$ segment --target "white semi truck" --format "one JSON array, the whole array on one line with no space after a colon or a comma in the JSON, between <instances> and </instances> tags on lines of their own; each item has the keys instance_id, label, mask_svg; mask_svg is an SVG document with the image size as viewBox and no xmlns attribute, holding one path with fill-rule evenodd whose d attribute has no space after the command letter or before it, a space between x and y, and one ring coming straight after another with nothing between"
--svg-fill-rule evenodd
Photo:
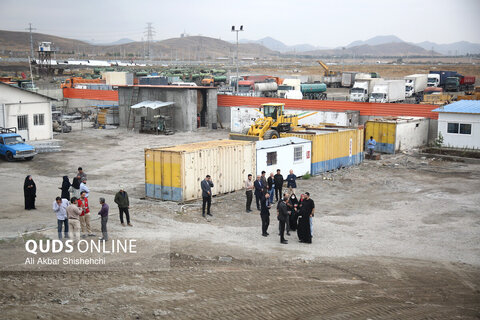
<instances>
[{"instance_id":1,"label":"white semi truck","mask_svg":"<svg viewBox=\"0 0 480 320\"><path fill-rule=\"evenodd\" d=\"M303 97L301 90L301 80L299 79L284 79L281 85L278 86L277 95L279 98L294 99L302 99Z\"/></svg>"},{"instance_id":2,"label":"white semi truck","mask_svg":"<svg viewBox=\"0 0 480 320\"><path fill-rule=\"evenodd\" d=\"M403 102L405 99L405 80L384 80L384 82L377 83L374 87L370 96L369 102L382 103L390 103Z\"/></svg>"},{"instance_id":3,"label":"white semi truck","mask_svg":"<svg viewBox=\"0 0 480 320\"><path fill-rule=\"evenodd\" d=\"M423 95L423 92L427 86L428 76L428 74L412 74L414 75L409 75L404 77L405 81L405 95L407 98L410 97L417 97Z\"/></svg>"},{"instance_id":4,"label":"white semi truck","mask_svg":"<svg viewBox=\"0 0 480 320\"><path fill-rule=\"evenodd\" d=\"M350 101L359 102L368 102L369 96L373 89L375 85L384 81L384 79L382 78L367 78L363 79L356 79L354 84L351 90L350 91Z\"/></svg>"}]
</instances>

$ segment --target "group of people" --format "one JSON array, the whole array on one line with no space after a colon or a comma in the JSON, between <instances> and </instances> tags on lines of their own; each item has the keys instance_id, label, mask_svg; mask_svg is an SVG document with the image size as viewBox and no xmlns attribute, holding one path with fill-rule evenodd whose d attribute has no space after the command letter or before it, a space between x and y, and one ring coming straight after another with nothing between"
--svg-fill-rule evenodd
<instances>
[{"instance_id":1,"label":"group of people","mask_svg":"<svg viewBox=\"0 0 480 320\"><path fill-rule=\"evenodd\" d=\"M265 170L253 182L252 174L248 174L247 180L245 181L246 197L246 212L252 212L251 206L255 194L257 208L260 212L262 223L262 235L266 237L269 235L268 230L270 222L270 210L273 204L277 201L277 218L279 222L279 231L280 241L283 245L289 242L285 239L285 232L288 237L291 231L296 231L300 242L311 243L313 234L313 223L312 219L314 215L315 205L308 192L297 198L296 193L297 184L296 183L297 178L292 169L285 180L279 168L276 174L271 173L267 179ZM200 182L203 200L202 207L202 216L212 216L210 209L211 209L212 190L214 186L210 175L206 175L205 179ZM284 182L287 188L284 193Z\"/></svg>"},{"instance_id":2,"label":"group of people","mask_svg":"<svg viewBox=\"0 0 480 320\"><path fill-rule=\"evenodd\" d=\"M285 238L285 233L290 236L290 231L297 231L299 242L310 243L313 235L313 225L312 221L315 205L308 192L302 195L297 200L296 191L296 176L291 169L286 179L284 179L280 169L277 169L277 174L270 173L268 180L265 176L265 171L258 175L254 183L252 180L252 175L249 174L245 183L247 201L246 202L246 211L251 212L251 205L253 198L253 191L255 194L257 208L260 212L262 223L262 236L266 237L269 235L268 230L270 222L270 210L273 204L277 201L277 218L279 222L279 229L280 241L283 245L289 243ZM283 193L284 183L286 181L287 192Z\"/></svg>"},{"instance_id":3,"label":"group of people","mask_svg":"<svg viewBox=\"0 0 480 320\"><path fill-rule=\"evenodd\" d=\"M87 175L80 166L77 173L73 179L72 183L70 183L68 176L63 176L62 186L58 188L61 190L61 196L57 197L53 203L52 207L57 217L58 238L62 240L62 232L67 239L71 235L75 238L83 238L95 236L91 227L91 217L89 203L89 195L90 191L87 185ZM120 222L122 226L131 226L129 210L129 197L123 186L120 186L119 191L115 194L114 202L118 205L119 211ZM36 185L31 175L25 177L24 189L25 209L30 210L35 209ZM101 227L102 235L101 240L108 240L107 225L109 211L109 207L104 198L99 198L101 209L98 213L101 219ZM124 214L126 218L126 225L124 221Z\"/></svg>"}]
</instances>

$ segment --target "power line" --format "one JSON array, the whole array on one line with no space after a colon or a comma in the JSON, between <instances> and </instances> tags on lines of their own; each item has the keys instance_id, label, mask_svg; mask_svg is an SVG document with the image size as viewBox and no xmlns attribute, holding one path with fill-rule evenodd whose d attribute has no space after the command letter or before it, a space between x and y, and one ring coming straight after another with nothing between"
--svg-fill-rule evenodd
<instances>
[{"instance_id":1,"label":"power line","mask_svg":"<svg viewBox=\"0 0 480 320\"><path fill-rule=\"evenodd\" d=\"M151 22L148 22L144 33L147 39L147 55L149 60L151 57L151 44L153 41L153 36L155 32Z\"/></svg>"},{"instance_id":2,"label":"power line","mask_svg":"<svg viewBox=\"0 0 480 320\"><path fill-rule=\"evenodd\" d=\"M33 43L33 39L32 30L36 30L36 28L32 28L32 23L29 23L29 28L24 29L27 30L28 30L30 34L30 42L31 58L29 59L34 59L34 54Z\"/></svg>"}]
</instances>

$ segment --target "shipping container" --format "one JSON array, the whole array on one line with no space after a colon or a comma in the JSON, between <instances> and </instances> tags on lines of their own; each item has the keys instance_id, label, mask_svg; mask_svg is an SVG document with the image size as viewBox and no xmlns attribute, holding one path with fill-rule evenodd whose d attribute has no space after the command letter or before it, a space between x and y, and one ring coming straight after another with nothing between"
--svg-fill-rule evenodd
<instances>
[{"instance_id":1,"label":"shipping container","mask_svg":"<svg viewBox=\"0 0 480 320\"><path fill-rule=\"evenodd\" d=\"M354 127L358 126L360 114L359 111L340 111L320 110L316 111L296 109L288 109L284 111L286 115L290 115L295 114L299 116L299 125L313 125L328 124L332 125ZM242 133L245 129L250 127L257 119L264 116L259 108L243 107L231 107L230 110L231 115L230 118L230 128L232 133Z\"/></svg>"},{"instance_id":2,"label":"shipping container","mask_svg":"<svg viewBox=\"0 0 480 320\"><path fill-rule=\"evenodd\" d=\"M114 86L123 85L133 85L133 73L125 72L104 72L102 75L102 79L104 79L108 85L116 85Z\"/></svg>"},{"instance_id":3,"label":"shipping container","mask_svg":"<svg viewBox=\"0 0 480 320\"><path fill-rule=\"evenodd\" d=\"M262 171L266 172L268 177L271 172L275 174L277 169L280 169L282 173L286 175L291 168L297 176L302 176L311 172L311 141L295 137L287 137L285 138L273 139L258 141L256 143L256 174L260 175Z\"/></svg>"},{"instance_id":4,"label":"shipping container","mask_svg":"<svg viewBox=\"0 0 480 320\"><path fill-rule=\"evenodd\" d=\"M341 86L344 87L351 88L353 85L356 78L356 72L343 72L342 75L342 81Z\"/></svg>"},{"instance_id":5,"label":"shipping container","mask_svg":"<svg viewBox=\"0 0 480 320\"><path fill-rule=\"evenodd\" d=\"M376 152L392 154L396 152L418 147L426 145L428 141L429 119L418 117L397 117L393 118L380 118L367 121L365 125L365 148L369 138L372 136L376 142L375 150Z\"/></svg>"},{"instance_id":6,"label":"shipping container","mask_svg":"<svg viewBox=\"0 0 480 320\"><path fill-rule=\"evenodd\" d=\"M256 151L254 142L227 140L216 140L161 148L145 149L145 192L147 197L157 199L181 202L191 200L202 199L202 193L200 184L206 175L210 175L214 184L212 195L227 193L242 189L248 174L255 174L255 161Z\"/></svg>"},{"instance_id":7,"label":"shipping container","mask_svg":"<svg viewBox=\"0 0 480 320\"><path fill-rule=\"evenodd\" d=\"M282 133L280 137L296 137L312 141L311 170L311 175L317 175L324 172L360 164L364 160L363 135L363 128L351 129L338 128L335 132L331 129L323 130L316 130L312 133L304 133L300 132L290 133Z\"/></svg>"}]
</instances>

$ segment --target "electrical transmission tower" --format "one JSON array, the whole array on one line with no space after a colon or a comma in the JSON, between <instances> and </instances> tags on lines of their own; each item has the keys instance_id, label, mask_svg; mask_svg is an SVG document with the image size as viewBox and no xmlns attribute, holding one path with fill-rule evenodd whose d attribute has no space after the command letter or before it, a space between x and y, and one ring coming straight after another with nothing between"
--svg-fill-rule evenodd
<instances>
[{"instance_id":1,"label":"electrical transmission tower","mask_svg":"<svg viewBox=\"0 0 480 320\"><path fill-rule=\"evenodd\" d=\"M36 30L36 28L32 28L32 23L29 23L29 27L24 30L28 30L30 34L30 59L34 59L35 58L34 55L33 42L33 38L32 31L35 30Z\"/></svg>"},{"instance_id":2,"label":"electrical transmission tower","mask_svg":"<svg viewBox=\"0 0 480 320\"><path fill-rule=\"evenodd\" d=\"M153 37L155 33L154 29L151 22L148 22L147 25L146 29L144 33L146 37L147 41L147 54L149 61L151 58L151 44L153 41Z\"/></svg>"}]
</instances>

